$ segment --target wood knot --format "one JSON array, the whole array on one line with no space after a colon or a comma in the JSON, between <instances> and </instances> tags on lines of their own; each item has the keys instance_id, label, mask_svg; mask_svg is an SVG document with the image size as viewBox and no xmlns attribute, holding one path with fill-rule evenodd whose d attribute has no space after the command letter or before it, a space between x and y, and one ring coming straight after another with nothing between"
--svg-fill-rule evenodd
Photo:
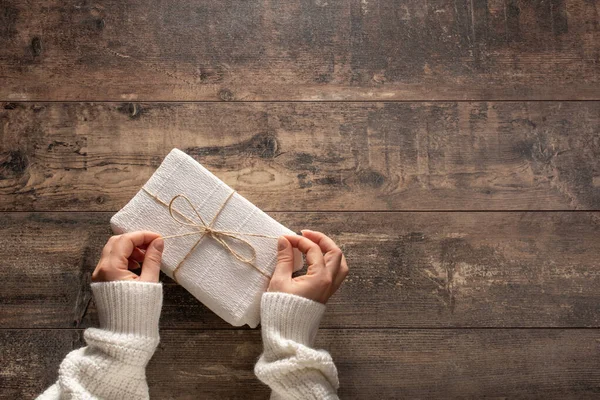
<instances>
[{"instance_id":1,"label":"wood knot","mask_svg":"<svg viewBox=\"0 0 600 400\"><path fill-rule=\"evenodd\" d=\"M234 94L228 89L221 89L218 94L220 99L224 101L233 101L234 99Z\"/></svg>"},{"instance_id":2,"label":"wood knot","mask_svg":"<svg viewBox=\"0 0 600 400\"><path fill-rule=\"evenodd\" d=\"M135 117L138 115L138 108L136 104L134 103L129 103L128 108L130 117L134 118Z\"/></svg>"},{"instance_id":3,"label":"wood knot","mask_svg":"<svg viewBox=\"0 0 600 400\"><path fill-rule=\"evenodd\" d=\"M133 103L126 103L124 104L123 104L118 107L118 111L126 115L127 115L132 119L136 119L140 117L142 112L142 108L139 104Z\"/></svg>"},{"instance_id":4,"label":"wood knot","mask_svg":"<svg viewBox=\"0 0 600 400\"><path fill-rule=\"evenodd\" d=\"M104 29L106 24L105 25L105 20L103 18L99 18L95 20L95 25L98 30L102 30Z\"/></svg>"},{"instance_id":5,"label":"wood knot","mask_svg":"<svg viewBox=\"0 0 600 400\"><path fill-rule=\"evenodd\" d=\"M0 180L5 179L14 179L23 176L29 164L27 157L21 150L15 150L2 153L0 153Z\"/></svg>"},{"instance_id":6,"label":"wood knot","mask_svg":"<svg viewBox=\"0 0 600 400\"><path fill-rule=\"evenodd\" d=\"M379 188L384 184L385 180L385 176L378 172L370 169L365 169L367 170L362 170L358 172L357 176L359 183L366 186L370 186L374 188Z\"/></svg>"},{"instance_id":7,"label":"wood knot","mask_svg":"<svg viewBox=\"0 0 600 400\"><path fill-rule=\"evenodd\" d=\"M266 133L254 136L251 140L249 144L249 149L252 153L257 154L260 158L273 158L277 154L279 146L278 142L275 136Z\"/></svg>"},{"instance_id":8,"label":"wood knot","mask_svg":"<svg viewBox=\"0 0 600 400\"><path fill-rule=\"evenodd\" d=\"M38 37L34 37L31 42L31 45L30 45L33 56L36 57L40 56L43 50L42 40Z\"/></svg>"},{"instance_id":9,"label":"wood knot","mask_svg":"<svg viewBox=\"0 0 600 400\"><path fill-rule=\"evenodd\" d=\"M520 8L513 2L509 2L509 3L506 8L506 12L508 17L518 17L520 14Z\"/></svg>"},{"instance_id":10,"label":"wood knot","mask_svg":"<svg viewBox=\"0 0 600 400\"><path fill-rule=\"evenodd\" d=\"M332 76L329 74L320 74L315 78L315 82L320 83L328 83L332 80Z\"/></svg>"}]
</instances>

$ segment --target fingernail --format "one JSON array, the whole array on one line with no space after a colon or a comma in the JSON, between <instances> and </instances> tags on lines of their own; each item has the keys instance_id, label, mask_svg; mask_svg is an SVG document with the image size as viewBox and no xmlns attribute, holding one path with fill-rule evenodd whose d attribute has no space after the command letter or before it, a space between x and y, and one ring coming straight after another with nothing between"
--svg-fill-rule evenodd
<instances>
[{"instance_id":1,"label":"fingernail","mask_svg":"<svg viewBox=\"0 0 600 400\"><path fill-rule=\"evenodd\" d=\"M281 237L278 240L278 250L284 250L287 246L287 240L285 238Z\"/></svg>"},{"instance_id":2,"label":"fingernail","mask_svg":"<svg viewBox=\"0 0 600 400\"><path fill-rule=\"evenodd\" d=\"M153 241L153 247L160 252L162 252L164 248L164 241L162 238L158 238Z\"/></svg>"}]
</instances>

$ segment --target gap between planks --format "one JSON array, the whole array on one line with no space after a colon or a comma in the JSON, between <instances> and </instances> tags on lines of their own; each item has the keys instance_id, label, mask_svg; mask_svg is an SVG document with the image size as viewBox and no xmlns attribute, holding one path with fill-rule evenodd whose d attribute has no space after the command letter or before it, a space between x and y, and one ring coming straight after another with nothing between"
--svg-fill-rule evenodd
<instances>
[{"instance_id":1,"label":"gap between planks","mask_svg":"<svg viewBox=\"0 0 600 400\"><path fill-rule=\"evenodd\" d=\"M438 326L426 327L346 327L342 326L338 327L330 327L319 327L319 331L345 330L348 331L378 331L382 330L389 331L425 331L429 330L434 331L465 330L478 331L495 330L499 331L504 330L508 330L515 331L519 330L523 331L527 330L531 331L536 330L600 330L600 326L588 327L590 326L567 326L563 327L555 326L543 327L539 326L525 327L471 327L467 326L455 327L440 327ZM160 328L160 332L177 331L195 332L210 331L214 332L219 331L261 331L258 328L254 329L243 327L219 328ZM36 327L26 327L22 328L0 328L0 332L17 331L84 331L89 328L52 328L46 327L42 328Z\"/></svg>"},{"instance_id":2,"label":"gap between planks","mask_svg":"<svg viewBox=\"0 0 600 400\"><path fill-rule=\"evenodd\" d=\"M131 100L116 99L112 100L93 100L89 99L73 100L22 100L0 99L1 103L63 103L67 104L72 103L147 103L159 103L192 104L211 103L224 103L222 104L241 103L439 103L445 102L462 103L480 103L484 102L505 103L509 103L526 102L530 103L537 102L545 102L549 103L558 102L596 102L600 101L600 97L591 99L526 99L478 99L434 99L384 100L379 99L373 100L233 100L229 101L217 100L148 100L141 99Z\"/></svg>"},{"instance_id":3,"label":"gap between planks","mask_svg":"<svg viewBox=\"0 0 600 400\"><path fill-rule=\"evenodd\" d=\"M438 210L374 210L280 210L260 209L266 213L311 214L320 214L324 213L333 214L354 214L358 213L365 214L370 213L375 214L388 213L595 213L600 211L595 209L554 209L544 210L546 209L531 210L521 209L509 210L487 209L483 210L479 209L473 210L446 210L442 209ZM0 211L0 214L24 214L39 213L70 214L106 214L118 212L120 210L74 210L70 211L62 210L40 210L36 209L34 210Z\"/></svg>"}]
</instances>

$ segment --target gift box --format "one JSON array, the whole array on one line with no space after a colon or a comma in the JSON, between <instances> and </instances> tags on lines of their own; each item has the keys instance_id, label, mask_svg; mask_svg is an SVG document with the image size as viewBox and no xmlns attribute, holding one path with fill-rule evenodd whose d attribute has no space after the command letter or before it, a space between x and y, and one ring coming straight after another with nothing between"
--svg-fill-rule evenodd
<instances>
[{"instance_id":1,"label":"gift box","mask_svg":"<svg viewBox=\"0 0 600 400\"><path fill-rule=\"evenodd\" d=\"M235 326L248 325L255 328L260 322L260 302L262 293L266 290L276 264L277 248L277 236L295 233L283 226L236 192L188 155L177 149L173 149L152 176L128 204L111 218L111 227L116 234L140 230L146 230L160 233L165 239L161 269L222 319ZM303 264L301 253L295 249L295 270L301 269Z\"/></svg>"}]
</instances>

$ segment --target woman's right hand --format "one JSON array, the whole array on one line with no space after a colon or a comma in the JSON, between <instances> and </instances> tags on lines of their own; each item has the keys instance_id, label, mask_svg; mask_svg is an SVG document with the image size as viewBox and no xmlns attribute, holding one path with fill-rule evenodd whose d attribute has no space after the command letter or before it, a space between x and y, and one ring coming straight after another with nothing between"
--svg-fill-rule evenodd
<instances>
[{"instance_id":1,"label":"woman's right hand","mask_svg":"<svg viewBox=\"0 0 600 400\"><path fill-rule=\"evenodd\" d=\"M302 230L302 236L294 235L286 235L278 238L278 257L276 267L268 288L269 292L282 292L296 295L325 304L340 286L347 275L349 270L344 255L334 241L322 233L308 230ZM298 249L305 254L308 265L307 274L292 278L294 263L294 248Z\"/></svg>"}]
</instances>

